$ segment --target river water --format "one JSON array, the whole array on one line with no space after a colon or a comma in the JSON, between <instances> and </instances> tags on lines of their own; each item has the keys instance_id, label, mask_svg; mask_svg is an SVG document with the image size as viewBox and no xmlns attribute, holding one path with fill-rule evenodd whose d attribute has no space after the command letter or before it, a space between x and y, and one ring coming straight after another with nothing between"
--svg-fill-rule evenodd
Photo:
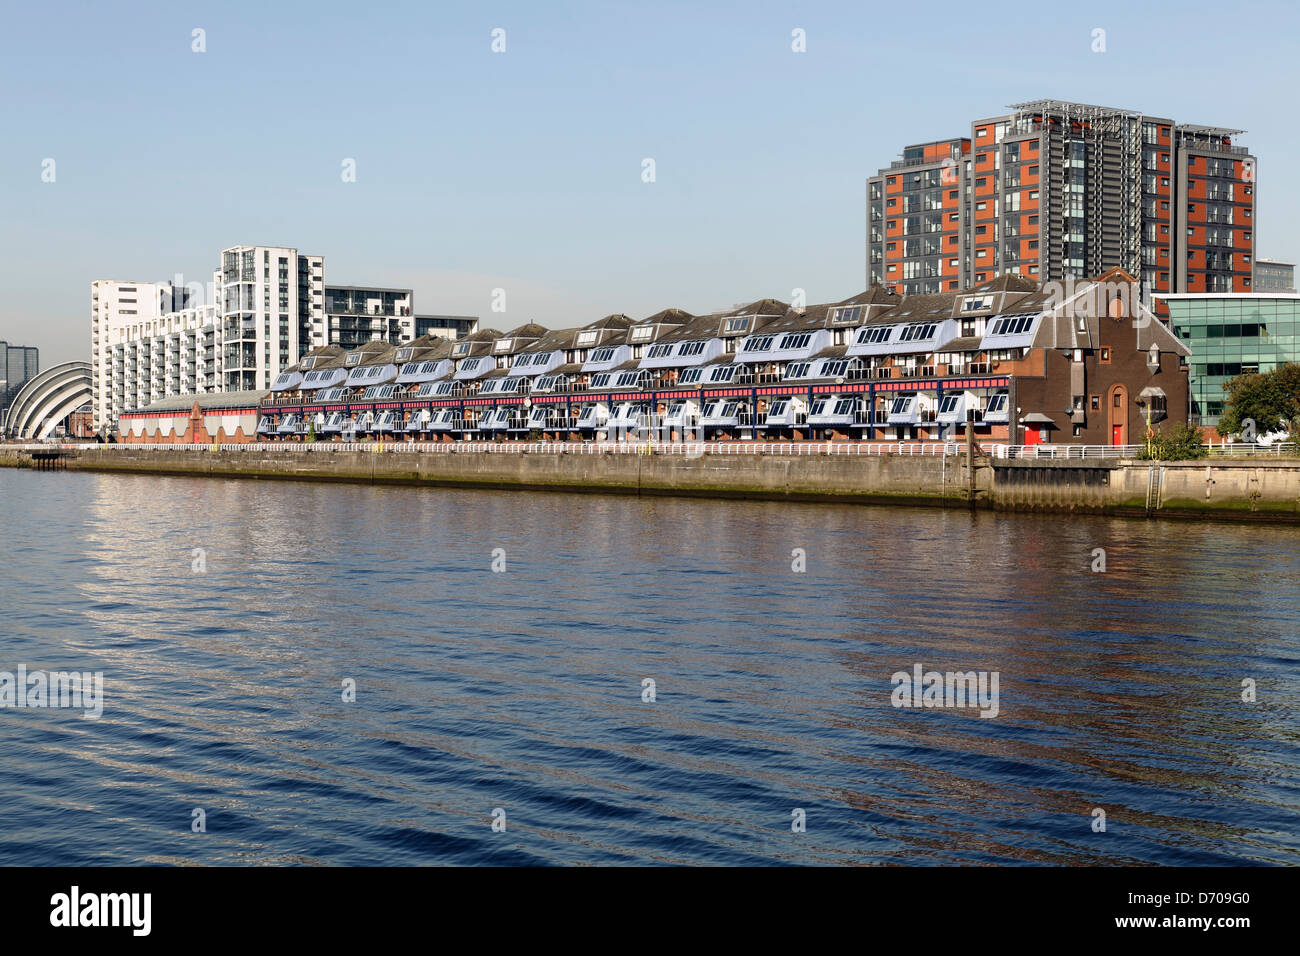
<instances>
[{"instance_id":1,"label":"river water","mask_svg":"<svg viewBox=\"0 0 1300 956\"><path fill-rule=\"evenodd\" d=\"M0 471L5 553L0 566L0 670L103 672L102 717L67 708L0 708L0 863L557 864L1220 864L1300 862L1300 636L1300 530L1287 527L1010 515L920 509ZM996 717L972 707L896 707L891 674L921 669L997 676Z\"/></svg>"}]
</instances>

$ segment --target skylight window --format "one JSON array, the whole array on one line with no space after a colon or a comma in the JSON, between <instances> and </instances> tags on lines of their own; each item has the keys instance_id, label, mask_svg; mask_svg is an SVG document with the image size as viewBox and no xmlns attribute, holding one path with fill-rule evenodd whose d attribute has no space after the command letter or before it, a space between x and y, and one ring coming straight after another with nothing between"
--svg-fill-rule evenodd
<instances>
[{"instance_id":1,"label":"skylight window","mask_svg":"<svg viewBox=\"0 0 1300 956\"><path fill-rule=\"evenodd\" d=\"M807 348L812 338L811 332L791 332L784 335L781 340L778 347L781 350L795 350Z\"/></svg>"},{"instance_id":2,"label":"skylight window","mask_svg":"<svg viewBox=\"0 0 1300 956\"><path fill-rule=\"evenodd\" d=\"M667 356L672 352L673 344L659 344L653 346L648 350L647 357L651 359L661 358Z\"/></svg>"},{"instance_id":3,"label":"skylight window","mask_svg":"<svg viewBox=\"0 0 1300 956\"><path fill-rule=\"evenodd\" d=\"M874 326L860 329L855 336L855 345L874 345L888 342L895 326Z\"/></svg>"},{"instance_id":4,"label":"skylight window","mask_svg":"<svg viewBox=\"0 0 1300 956\"><path fill-rule=\"evenodd\" d=\"M723 384L731 382L737 370L738 366L734 365L722 365L714 367L710 372L709 384Z\"/></svg>"},{"instance_id":5,"label":"skylight window","mask_svg":"<svg viewBox=\"0 0 1300 956\"><path fill-rule=\"evenodd\" d=\"M590 383L590 387L594 389L603 388L607 387L612 376L611 373L603 372L593 376Z\"/></svg>"},{"instance_id":6,"label":"skylight window","mask_svg":"<svg viewBox=\"0 0 1300 956\"><path fill-rule=\"evenodd\" d=\"M798 362L788 364L785 369L784 378L788 380L803 378L808 376L811 368L811 362Z\"/></svg>"},{"instance_id":7,"label":"skylight window","mask_svg":"<svg viewBox=\"0 0 1300 956\"><path fill-rule=\"evenodd\" d=\"M1032 326L1036 316L1032 315L1001 317L992 324L989 332L989 336L1017 335L1027 333Z\"/></svg>"},{"instance_id":8,"label":"skylight window","mask_svg":"<svg viewBox=\"0 0 1300 956\"><path fill-rule=\"evenodd\" d=\"M901 342L921 342L928 341L934 338L938 327L936 323L922 323L906 326L900 338Z\"/></svg>"},{"instance_id":9,"label":"skylight window","mask_svg":"<svg viewBox=\"0 0 1300 956\"><path fill-rule=\"evenodd\" d=\"M696 384L700 382L703 375L704 369L698 366L683 370L677 384L683 385Z\"/></svg>"},{"instance_id":10,"label":"skylight window","mask_svg":"<svg viewBox=\"0 0 1300 956\"><path fill-rule=\"evenodd\" d=\"M691 357L700 355L704 350L706 343L704 340L692 340L680 344L677 351L678 357Z\"/></svg>"},{"instance_id":11,"label":"skylight window","mask_svg":"<svg viewBox=\"0 0 1300 956\"><path fill-rule=\"evenodd\" d=\"M776 338L774 335L757 335L748 337L742 344L741 350L746 351L760 352L772 350L771 349Z\"/></svg>"},{"instance_id":12,"label":"skylight window","mask_svg":"<svg viewBox=\"0 0 1300 956\"><path fill-rule=\"evenodd\" d=\"M820 372L821 377L834 378L844 377L847 368L848 362L845 358L841 360L824 360Z\"/></svg>"},{"instance_id":13,"label":"skylight window","mask_svg":"<svg viewBox=\"0 0 1300 956\"><path fill-rule=\"evenodd\" d=\"M594 350L589 357L589 362L596 364L608 362L613 360L616 348L607 346Z\"/></svg>"}]
</instances>

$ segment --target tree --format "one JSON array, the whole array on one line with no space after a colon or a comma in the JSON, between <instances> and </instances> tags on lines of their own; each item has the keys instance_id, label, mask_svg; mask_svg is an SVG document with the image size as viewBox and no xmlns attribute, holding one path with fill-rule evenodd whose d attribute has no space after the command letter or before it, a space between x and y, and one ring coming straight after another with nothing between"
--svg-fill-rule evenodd
<instances>
[{"instance_id":1,"label":"tree","mask_svg":"<svg viewBox=\"0 0 1300 956\"><path fill-rule=\"evenodd\" d=\"M1138 458L1145 460L1172 461L1198 459L1208 456L1208 449L1203 442L1200 429L1184 424L1174 425L1169 431L1158 432L1139 453Z\"/></svg>"},{"instance_id":2,"label":"tree","mask_svg":"<svg viewBox=\"0 0 1300 956\"><path fill-rule=\"evenodd\" d=\"M1223 387L1227 395L1227 402L1217 428L1222 435L1239 433L1246 429L1246 420L1254 420L1254 434L1259 435L1277 431L1285 431L1292 435L1300 433L1300 364L1288 363L1268 372L1242 374L1228 381Z\"/></svg>"}]
</instances>

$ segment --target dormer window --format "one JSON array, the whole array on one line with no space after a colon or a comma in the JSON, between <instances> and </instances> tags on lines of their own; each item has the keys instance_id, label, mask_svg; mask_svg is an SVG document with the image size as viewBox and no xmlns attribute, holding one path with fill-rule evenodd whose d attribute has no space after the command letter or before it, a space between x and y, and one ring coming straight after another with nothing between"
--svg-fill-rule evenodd
<instances>
[{"instance_id":1,"label":"dormer window","mask_svg":"<svg viewBox=\"0 0 1300 956\"><path fill-rule=\"evenodd\" d=\"M409 348L405 348L397 351L395 358L395 362L402 363L409 361L414 350Z\"/></svg>"},{"instance_id":2,"label":"dormer window","mask_svg":"<svg viewBox=\"0 0 1300 956\"><path fill-rule=\"evenodd\" d=\"M509 338L504 338L496 341L494 348L494 352L497 353L506 352L510 350L513 340Z\"/></svg>"},{"instance_id":3,"label":"dormer window","mask_svg":"<svg viewBox=\"0 0 1300 956\"><path fill-rule=\"evenodd\" d=\"M973 296L966 298L962 303L961 312L971 312L991 309L993 304L993 296Z\"/></svg>"},{"instance_id":4,"label":"dormer window","mask_svg":"<svg viewBox=\"0 0 1300 956\"><path fill-rule=\"evenodd\" d=\"M589 362L597 364L612 361L615 353L615 348L607 346L594 350L589 357Z\"/></svg>"},{"instance_id":5,"label":"dormer window","mask_svg":"<svg viewBox=\"0 0 1300 956\"><path fill-rule=\"evenodd\" d=\"M576 344L578 347L589 346L595 343L598 337L598 330L580 332L576 339Z\"/></svg>"},{"instance_id":6,"label":"dormer window","mask_svg":"<svg viewBox=\"0 0 1300 956\"><path fill-rule=\"evenodd\" d=\"M634 342L643 342L651 338L654 330L654 326L643 326L632 329L629 335L629 341Z\"/></svg>"},{"instance_id":7,"label":"dormer window","mask_svg":"<svg viewBox=\"0 0 1300 956\"><path fill-rule=\"evenodd\" d=\"M751 317L736 317L725 320L723 327L723 335L735 335L745 333L749 329Z\"/></svg>"},{"instance_id":8,"label":"dormer window","mask_svg":"<svg viewBox=\"0 0 1300 956\"><path fill-rule=\"evenodd\" d=\"M862 313L862 306L843 306L831 310L830 320L832 324L839 325L855 324L860 320Z\"/></svg>"}]
</instances>

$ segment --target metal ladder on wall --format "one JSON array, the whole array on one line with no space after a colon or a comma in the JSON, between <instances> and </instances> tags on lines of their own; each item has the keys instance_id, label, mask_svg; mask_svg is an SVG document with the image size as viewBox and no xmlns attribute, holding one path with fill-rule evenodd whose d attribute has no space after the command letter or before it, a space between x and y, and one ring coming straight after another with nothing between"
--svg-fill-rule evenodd
<instances>
[{"instance_id":1,"label":"metal ladder on wall","mask_svg":"<svg viewBox=\"0 0 1300 956\"><path fill-rule=\"evenodd\" d=\"M1146 513L1149 515L1158 508L1160 502L1163 470L1155 466L1149 467L1146 500Z\"/></svg>"}]
</instances>

